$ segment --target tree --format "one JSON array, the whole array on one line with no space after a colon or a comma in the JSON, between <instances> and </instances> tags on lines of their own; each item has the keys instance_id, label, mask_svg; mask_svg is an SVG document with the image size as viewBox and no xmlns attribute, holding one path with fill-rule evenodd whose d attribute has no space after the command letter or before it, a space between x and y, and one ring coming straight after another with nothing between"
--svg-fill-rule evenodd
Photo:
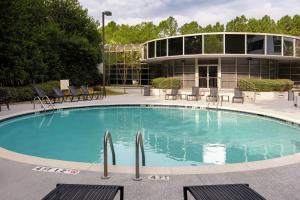
<instances>
[{"instance_id":1,"label":"tree","mask_svg":"<svg viewBox=\"0 0 300 200\"><path fill-rule=\"evenodd\" d=\"M177 21L174 17L170 16L170 17L165 20L164 20L160 22L158 27L159 31L159 35L160 37L164 37L175 36L177 34L178 30L178 25Z\"/></svg>"},{"instance_id":2,"label":"tree","mask_svg":"<svg viewBox=\"0 0 300 200\"><path fill-rule=\"evenodd\" d=\"M98 25L92 18L88 16L87 11L82 8L77 0L46 0L42 1L38 0L13 0L9 1L0 1L1 20L0 27L0 81L2 85L16 85L34 83L55 79L65 78L70 79L73 84L81 84L83 79L92 85L99 80L99 75L96 67L101 58L100 50L101 36L99 32Z\"/></svg>"},{"instance_id":3,"label":"tree","mask_svg":"<svg viewBox=\"0 0 300 200\"><path fill-rule=\"evenodd\" d=\"M219 23L218 21L215 25L209 25L203 28L202 31L205 32L224 32L224 25Z\"/></svg>"},{"instance_id":4,"label":"tree","mask_svg":"<svg viewBox=\"0 0 300 200\"><path fill-rule=\"evenodd\" d=\"M248 22L247 18L243 15L239 17L237 17L234 19L228 22L226 26L226 31L229 32L243 32L247 31L247 22Z\"/></svg>"},{"instance_id":5,"label":"tree","mask_svg":"<svg viewBox=\"0 0 300 200\"><path fill-rule=\"evenodd\" d=\"M199 26L197 22L195 21L193 21L189 23L185 23L183 26L182 25L179 29L180 34L191 34L198 33L199 31Z\"/></svg>"},{"instance_id":6,"label":"tree","mask_svg":"<svg viewBox=\"0 0 300 200\"><path fill-rule=\"evenodd\" d=\"M294 25L292 17L289 16L287 15L283 17L277 22L278 31L283 34L288 34L292 32L293 32L294 27L292 26Z\"/></svg>"}]
</instances>

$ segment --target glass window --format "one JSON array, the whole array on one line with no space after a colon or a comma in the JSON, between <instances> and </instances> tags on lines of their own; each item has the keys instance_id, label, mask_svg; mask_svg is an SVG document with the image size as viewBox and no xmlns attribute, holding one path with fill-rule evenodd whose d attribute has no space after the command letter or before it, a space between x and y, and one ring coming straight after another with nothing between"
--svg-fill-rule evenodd
<instances>
[{"instance_id":1,"label":"glass window","mask_svg":"<svg viewBox=\"0 0 300 200\"><path fill-rule=\"evenodd\" d=\"M298 39L296 39L296 45L295 43L296 49L296 56L299 57L300 57L300 40Z\"/></svg>"},{"instance_id":2,"label":"glass window","mask_svg":"<svg viewBox=\"0 0 300 200\"><path fill-rule=\"evenodd\" d=\"M286 56L293 56L293 50L294 52L293 43L293 38L284 37L283 40L283 55Z\"/></svg>"},{"instance_id":3,"label":"glass window","mask_svg":"<svg viewBox=\"0 0 300 200\"><path fill-rule=\"evenodd\" d=\"M247 35L247 53L250 54L264 54L264 40L265 36L261 35Z\"/></svg>"},{"instance_id":4,"label":"glass window","mask_svg":"<svg viewBox=\"0 0 300 200\"><path fill-rule=\"evenodd\" d=\"M164 40L160 40L156 41L156 55L157 57L166 56L166 39Z\"/></svg>"},{"instance_id":5,"label":"glass window","mask_svg":"<svg viewBox=\"0 0 300 200\"><path fill-rule=\"evenodd\" d=\"M228 54L245 54L245 35L225 35L225 53Z\"/></svg>"},{"instance_id":6,"label":"glass window","mask_svg":"<svg viewBox=\"0 0 300 200\"><path fill-rule=\"evenodd\" d=\"M281 55L282 38L279 36L267 36L267 54L270 55Z\"/></svg>"},{"instance_id":7,"label":"glass window","mask_svg":"<svg viewBox=\"0 0 300 200\"><path fill-rule=\"evenodd\" d=\"M168 39L168 54L169 56L178 55L182 55L183 53L183 37L178 37L180 38L172 38Z\"/></svg>"},{"instance_id":8,"label":"glass window","mask_svg":"<svg viewBox=\"0 0 300 200\"><path fill-rule=\"evenodd\" d=\"M219 54L223 53L223 35L205 35L204 38L204 52L207 54Z\"/></svg>"},{"instance_id":9,"label":"glass window","mask_svg":"<svg viewBox=\"0 0 300 200\"><path fill-rule=\"evenodd\" d=\"M144 47L143 51L144 55L144 59L147 59L147 44L145 44Z\"/></svg>"},{"instance_id":10,"label":"glass window","mask_svg":"<svg viewBox=\"0 0 300 200\"><path fill-rule=\"evenodd\" d=\"M148 58L153 58L155 53L155 42L153 41L154 42L149 42L148 45Z\"/></svg>"},{"instance_id":11,"label":"glass window","mask_svg":"<svg viewBox=\"0 0 300 200\"><path fill-rule=\"evenodd\" d=\"M185 53L186 55L191 54L202 54L202 37L201 35L199 36L188 36L184 38L185 42Z\"/></svg>"}]
</instances>

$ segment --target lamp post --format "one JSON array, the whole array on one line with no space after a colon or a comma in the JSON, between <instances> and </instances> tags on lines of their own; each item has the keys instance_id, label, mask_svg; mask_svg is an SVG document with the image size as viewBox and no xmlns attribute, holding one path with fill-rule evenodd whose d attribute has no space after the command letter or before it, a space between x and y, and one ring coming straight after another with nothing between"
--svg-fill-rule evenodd
<instances>
[{"instance_id":1,"label":"lamp post","mask_svg":"<svg viewBox=\"0 0 300 200\"><path fill-rule=\"evenodd\" d=\"M106 11L102 12L102 45L103 43L102 48L102 55L103 71L103 78L102 76L103 82L103 90L105 97L106 95L105 86L106 82L106 78L105 63L105 16L111 16L112 14L113 13L109 11Z\"/></svg>"}]
</instances>

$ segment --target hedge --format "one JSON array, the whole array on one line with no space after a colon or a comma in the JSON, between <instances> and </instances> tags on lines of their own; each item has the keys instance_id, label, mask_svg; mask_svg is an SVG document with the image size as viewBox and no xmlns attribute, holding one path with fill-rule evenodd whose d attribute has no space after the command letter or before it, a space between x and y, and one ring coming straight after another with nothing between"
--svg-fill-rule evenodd
<instances>
[{"instance_id":1,"label":"hedge","mask_svg":"<svg viewBox=\"0 0 300 200\"><path fill-rule=\"evenodd\" d=\"M9 97L8 97L12 103L13 102L26 101L33 100L34 96L36 95L33 89L33 84L31 84L31 85L15 87L0 87L0 90L7 90ZM53 93L52 88L56 86L59 87L59 81L50 81L43 83L39 84L35 84L36 86L40 87L45 91L48 96L53 96Z\"/></svg>"},{"instance_id":2,"label":"hedge","mask_svg":"<svg viewBox=\"0 0 300 200\"><path fill-rule=\"evenodd\" d=\"M160 78L156 78L152 80L152 85L154 88L163 89L168 89L175 88L177 89L181 88L181 80L180 80L176 78L170 78L158 77Z\"/></svg>"},{"instance_id":3,"label":"hedge","mask_svg":"<svg viewBox=\"0 0 300 200\"><path fill-rule=\"evenodd\" d=\"M238 81L238 85L241 90L248 91L253 91L254 89L253 87L249 87L249 84L253 85L257 91L265 92L278 91L287 91L292 89L294 84L294 82L288 79L242 79Z\"/></svg>"}]
</instances>

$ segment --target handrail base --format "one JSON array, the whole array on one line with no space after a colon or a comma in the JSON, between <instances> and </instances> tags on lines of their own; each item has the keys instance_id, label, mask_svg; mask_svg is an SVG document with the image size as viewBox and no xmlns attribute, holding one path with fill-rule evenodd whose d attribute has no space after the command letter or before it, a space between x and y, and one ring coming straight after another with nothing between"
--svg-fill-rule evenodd
<instances>
[{"instance_id":1,"label":"handrail base","mask_svg":"<svg viewBox=\"0 0 300 200\"><path fill-rule=\"evenodd\" d=\"M101 179L110 179L112 177L108 176L101 176Z\"/></svg>"},{"instance_id":2,"label":"handrail base","mask_svg":"<svg viewBox=\"0 0 300 200\"><path fill-rule=\"evenodd\" d=\"M141 181L142 180L141 176L140 178L133 178L134 181Z\"/></svg>"}]
</instances>

